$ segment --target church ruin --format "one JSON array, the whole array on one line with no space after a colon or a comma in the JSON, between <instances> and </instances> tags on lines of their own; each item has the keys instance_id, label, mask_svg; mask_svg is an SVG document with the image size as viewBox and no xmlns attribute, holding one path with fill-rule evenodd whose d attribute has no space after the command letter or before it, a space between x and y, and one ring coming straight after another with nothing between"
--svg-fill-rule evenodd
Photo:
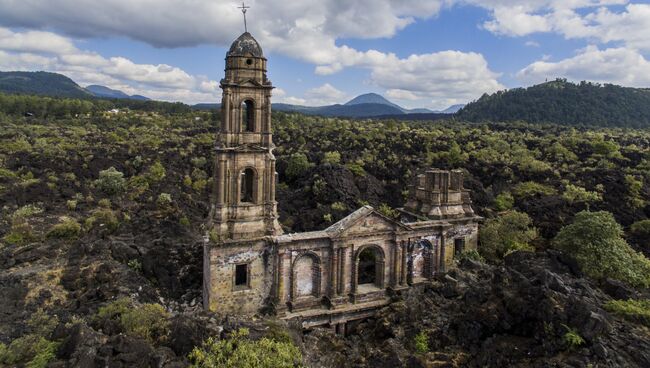
<instances>
[{"instance_id":1,"label":"church ruin","mask_svg":"<svg viewBox=\"0 0 650 368\"><path fill-rule=\"evenodd\" d=\"M479 217L472 210L469 192L463 188L463 173L459 170L447 171L431 169L416 177L409 189L408 201L400 210L401 220L397 221L381 214L369 206L364 206L326 229L302 233L284 234L279 224L275 194L277 180L271 122L271 94L273 87L266 74L267 61L258 42L247 31L233 43L226 56L225 78L221 80L222 96L222 120L216 146L215 180L208 223L209 239L204 244L204 308L218 313L250 315L263 310L273 310L280 318L300 320L305 328L319 325L344 326L346 322L370 316L380 307L389 303L389 295L419 283L429 282L436 275L452 265L455 257L465 250L476 249Z\"/></svg>"}]
</instances>

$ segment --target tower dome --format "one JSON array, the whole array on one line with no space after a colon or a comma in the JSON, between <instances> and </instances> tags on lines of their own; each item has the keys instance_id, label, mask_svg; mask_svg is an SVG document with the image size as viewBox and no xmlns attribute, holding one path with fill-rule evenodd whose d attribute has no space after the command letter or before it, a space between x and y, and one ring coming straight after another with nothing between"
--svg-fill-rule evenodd
<instances>
[{"instance_id":1,"label":"tower dome","mask_svg":"<svg viewBox=\"0 0 650 368\"><path fill-rule=\"evenodd\" d=\"M245 32L236 39L232 44L227 54L227 57L253 57L264 58L262 50L259 44L253 37L249 32Z\"/></svg>"}]
</instances>

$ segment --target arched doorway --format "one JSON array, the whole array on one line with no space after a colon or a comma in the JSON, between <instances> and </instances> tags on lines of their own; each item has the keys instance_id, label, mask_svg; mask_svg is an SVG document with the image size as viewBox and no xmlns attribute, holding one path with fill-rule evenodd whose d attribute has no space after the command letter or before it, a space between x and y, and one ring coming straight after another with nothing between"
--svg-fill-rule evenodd
<instances>
[{"instance_id":1,"label":"arched doorway","mask_svg":"<svg viewBox=\"0 0 650 368\"><path fill-rule=\"evenodd\" d=\"M377 246L373 245L359 249L356 259L356 282L359 291L372 288L384 288L384 257L382 249Z\"/></svg>"},{"instance_id":2,"label":"arched doorway","mask_svg":"<svg viewBox=\"0 0 650 368\"><path fill-rule=\"evenodd\" d=\"M254 121L255 115L254 102L251 100L245 100L242 104L241 108L242 112L242 132L255 132Z\"/></svg>"},{"instance_id":3,"label":"arched doorway","mask_svg":"<svg viewBox=\"0 0 650 368\"><path fill-rule=\"evenodd\" d=\"M254 203L254 193L255 175L255 171L251 168L247 168L241 173L240 182L241 180L240 187L240 202L249 203Z\"/></svg>"}]
</instances>

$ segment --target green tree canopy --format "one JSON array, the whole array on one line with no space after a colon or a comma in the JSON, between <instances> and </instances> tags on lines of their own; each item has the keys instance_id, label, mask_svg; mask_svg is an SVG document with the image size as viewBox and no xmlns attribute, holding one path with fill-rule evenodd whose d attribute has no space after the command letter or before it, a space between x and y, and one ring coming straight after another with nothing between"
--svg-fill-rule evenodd
<instances>
[{"instance_id":1,"label":"green tree canopy","mask_svg":"<svg viewBox=\"0 0 650 368\"><path fill-rule=\"evenodd\" d=\"M587 275L596 279L611 278L622 281L634 286L641 286L646 287L650 286L650 261L642 255L634 251L622 237L623 233L621 227L616 221L611 213L604 211L593 212L583 211L577 214L572 224L563 227L554 240L555 247L576 258L581 268Z\"/></svg>"},{"instance_id":2,"label":"green tree canopy","mask_svg":"<svg viewBox=\"0 0 650 368\"><path fill-rule=\"evenodd\" d=\"M528 214L512 211L495 218L489 219L481 227L479 236L481 244L479 248L481 255L488 260L497 261L501 259L510 252L517 250L532 250L533 248L528 243L537 237L537 230L532 226L532 222Z\"/></svg>"}]
</instances>

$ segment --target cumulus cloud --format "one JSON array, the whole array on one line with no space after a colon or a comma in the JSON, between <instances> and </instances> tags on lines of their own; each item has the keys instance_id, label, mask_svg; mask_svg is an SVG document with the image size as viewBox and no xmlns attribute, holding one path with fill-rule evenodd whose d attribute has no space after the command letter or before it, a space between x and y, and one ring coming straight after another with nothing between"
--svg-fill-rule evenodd
<instances>
[{"instance_id":1,"label":"cumulus cloud","mask_svg":"<svg viewBox=\"0 0 650 368\"><path fill-rule=\"evenodd\" d=\"M354 1L332 0L270 1L252 0L249 15L249 29L261 43L267 53L278 53L313 64L317 75L331 75L351 66L368 70L370 83L387 90L390 96L406 102L421 103L434 107L466 101L504 87L498 81L499 75L491 71L482 55L478 53L450 51L399 58L393 54L371 50L360 51L339 42L345 38L365 39L390 37L419 19L437 16L443 7L471 5L487 9L491 18L479 26L495 34L512 37L520 37L539 32L555 32L567 38L587 39L593 43L620 43L607 47L650 50L650 4L631 4L629 0L363 0ZM134 88L149 87L162 91L176 89L206 97L218 95L217 82L211 82L168 65L139 65L118 56L107 59L89 52L79 52L72 41L62 35L80 38L91 37L126 37L160 47L183 47L205 44L227 46L243 30L241 16L233 1L196 0L180 2L173 0L36 0L0 0L0 24L10 27L20 27L30 30L19 34L3 29L0 34L0 49L5 51L4 64L31 65L44 65L72 71L86 80L107 80L114 83L123 82ZM279 96L285 100L308 103L328 99L305 94L304 98Z\"/></svg>"},{"instance_id":2,"label":"cumulus cloud","mask_svg":"<svg viewBox=\"0 0 650 368\"><path fill-rule=\"evenodd\" d=\"M557 0L521 1L499 0L464 0L469 3L488 9L491 13L492 19L483 23L483 28L495 34L510 36L523 36L538 32L552 32L560 34L569 39L582 38L603 43L618 42L630 48L650 50L650 38L646 36L650 33L650 4L631 3L627 0L579 0L567 1ZM612 5L626 5L620 10L613 10Z\"/></svg>"},{"instance_id":3,"label":"cumulus cloud","mask_svg":"<svg viewBox=\"0 0 650 368\"><path fill-rule=\"evenodd\" d=\"M505 87L497 81L499 75L491 71L485 58L479 53L467 53L456 51L444 51L442 52L420 55L413 55L404 59L400 59L392 55L385 61L373 66L371 73L371 79L377 85L390 91L391 97L405 102L408 107L414 105L408 101L418 101L435 108L445 108L452 104L463 103L478 97L483 93L494 92Z\"/></svg>"},{"instance_id":4,"label":"cumulus cloud","mask_svg":"<svg viewBox=\"0 0 650 368\"><path fill-rule=\"evenodd\" d=\"M602 50L595 46L590 46L578 52L574 57L555 62L547 61L538 61L529 65L516 74L519 79L528 83L537 83L545 80L561 77L576 81L586 80L604 83L612 83L635 87L647 87L650 83L650 61L637 51L625 48L610 48Z\"/></svg>"},{"instance_id":5,"label":"cumulus cloud","mask_svg":"<svg viewBox=\"0 0 650 368\"><path fill-rule=\"evenodd\" d=\"M95 53L78 49L70 39L48 32L38 31L16 32L0 27L0 70L43 70L62 73L83 85L100 84L122 90L129 94L142 94L155 99L190 102L215 101L220 95L217 82L204 77L192 76L179 68L164 64L155 65L149 64L138 64L124 57L115 57L107 58Z\"/></svg>"},{"instance_id":6,"label":"cumulus cloud","mask_svg":"<svg viewBox=\"0 0 650 368\"><path fill-rule=\"evenodd\" d=\"M314 106L326 105L330 104L341 103L343 98L345 98L346 94L328 83L326 83L321 86L308 90L305 95L307 104Z\"/></svg>"}]
</instances>

